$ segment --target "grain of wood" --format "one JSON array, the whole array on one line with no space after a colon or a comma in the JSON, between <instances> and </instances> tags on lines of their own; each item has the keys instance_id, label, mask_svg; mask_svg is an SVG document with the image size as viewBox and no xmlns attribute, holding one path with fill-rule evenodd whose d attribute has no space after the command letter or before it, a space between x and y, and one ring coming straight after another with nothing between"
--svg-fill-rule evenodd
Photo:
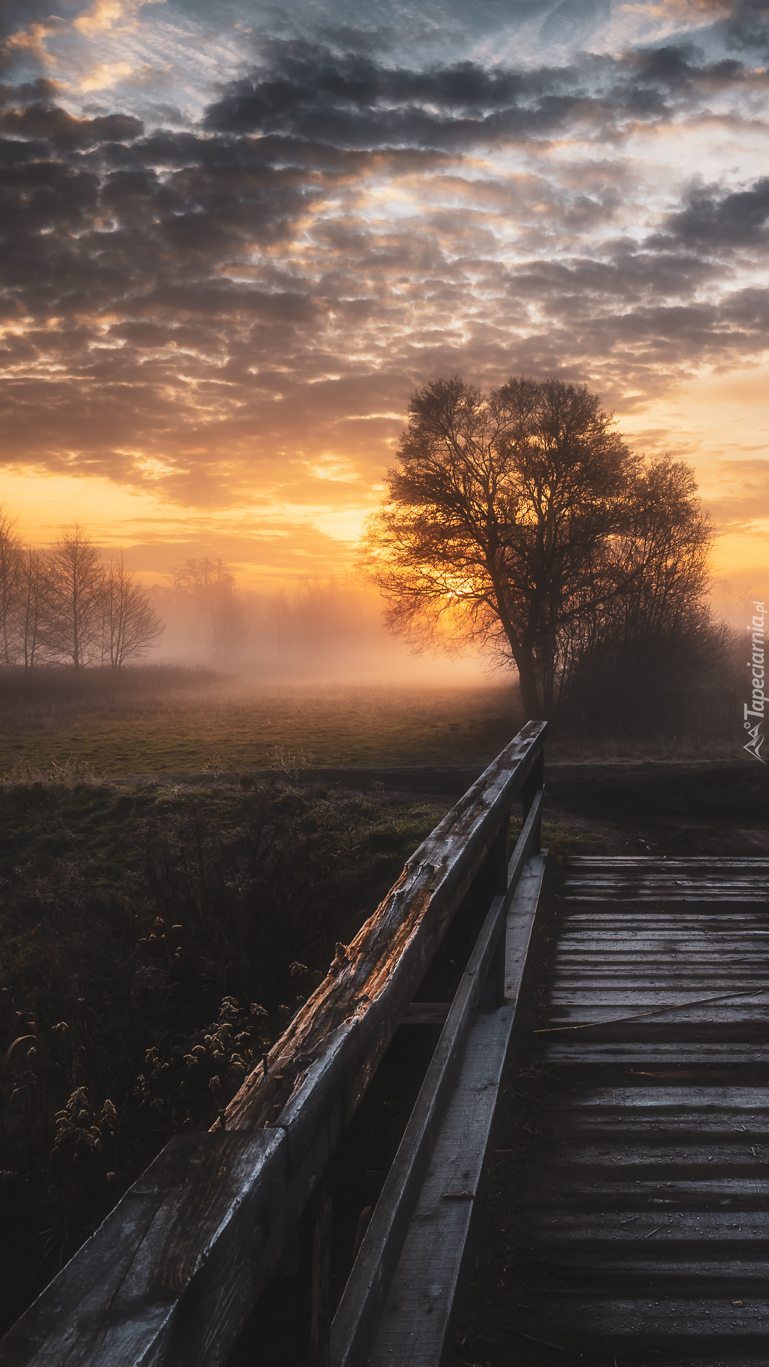
<instances>
[{"instance_id":1,"label":"grain of wood","mask_svg":"<svg viewBox=\"0 0 769 1367\"><path fill-rule=\"evenodd\" d=\"M268 1055L266 1074L262 1064L250 1075L224 1112L227 1129L251 1129L275 1122L276 1107L296 1094L307 1078L309 1066L327 1047L327 1042L342 1025L354 1025L343 1051L351 1056L356 1049L376 1066L404 1009L412 997L471 882L509 812L510 804L537 760L546 728L544 723L528 723L412 856L394 887L348 946L339 946L328 974Z\"/></svg>"},{"instance_id":2,"label":"grain of wood","mask_svg":"<svg viewBox=\"0 0 769 1367\"><path fill-rule=\"evenodd\" d=\"M509 915L517 930L520 923L527 944L544 867L541 855L535 862L535 878L528 878L525 888L516 893L540 822L541 792L532 805L506 872L507 891L493 900L453 1002L411 1116L365 1234L332 1327L332 1362L335 1367L353 1367L360 1359L386 1296L435 1140L441 1126L483 987ZM513 986L515 990L524 966L521 959ZM511 1026L514 1012L508 1014Z\"/></svg>"},{"instance_id":3,"label":"grain of wood","mask_svg":"<svg viewBox=\"0 0 769 1367\"><path fill-rule=\"evenodd\" d=\"M508 1321L522 1335L548 1325L548 1336L579 1360L737 1367L769 1362L769 1140L769 1021L767 960L769 860L613 859L593 856L569 860L565 881L574 900L561 900L562 926L552 964L547 1005L536 1055L552 1080L537 1091L536 1136L548 1158L541 1180L522 1186L507 1253L518 1270ZM618 1006L656 1014L619 1022ZM680 1004L700 990L712 999L693 1007Z\"/></svg>"}]
</instances>

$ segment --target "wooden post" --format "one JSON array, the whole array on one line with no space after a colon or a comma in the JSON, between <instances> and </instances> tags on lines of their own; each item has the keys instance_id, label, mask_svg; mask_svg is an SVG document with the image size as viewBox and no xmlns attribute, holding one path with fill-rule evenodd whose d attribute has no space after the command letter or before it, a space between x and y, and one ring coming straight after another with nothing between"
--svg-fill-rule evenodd
<instances>
[{"instance_id":1,"label":"wooden post","mask_svg":"<svg viewBox=\"0 0 769 1367\"><path fill-rule=\"evenodd\" d=\"M329 1367L331 1313L330 1308L330 1271L332 1216L331 1198L327 1183L322 1180L311 1202L311 1262L310 1275L311 1281L310 1330L310 1367Z\"/></svg>"},{"instance_id":2,"label":"wooden post","mask_svg":"<svg viewBox=\"0 0 769 1367\"><path fill-rule=\"evenodd\" d=\"M544 787L544 749L541 749L523 785L522 792L523 809L522 820L524 824L537 792ZM541 817L537 824L532 849L532 854L540 853L541 845Z\"/></svg>"},{"instance_id":3,"label":"wooden post","mask_svg":"<svg viewBox=\"0 0 769 1367\"><path fill-rule=\"evenodd\" d=\"M490 903L495 896L504 895L507 889L508 867L510 856L510 816L508 811L485 859L478 876L479 895L484 903ZM501 939L490 966L487 979L495 1009L504 1004L505 972L504 943ZM487 1007L492 1005L488 995L485 997Z\"/></svg>"}]
</instances>

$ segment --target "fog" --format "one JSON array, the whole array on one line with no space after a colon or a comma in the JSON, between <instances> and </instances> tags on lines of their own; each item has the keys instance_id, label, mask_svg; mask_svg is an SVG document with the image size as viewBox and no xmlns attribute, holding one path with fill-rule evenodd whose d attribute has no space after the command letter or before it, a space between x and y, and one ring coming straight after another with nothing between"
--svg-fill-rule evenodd
<instances>
[{"instance_id":1,"label":"fog","mask_svg":"<svg viewBox=\"0 0 769 1367\"><path fill-rule=\"evenodd\" d=\"M755 610L754 601L764 602L769 591L769 569L752 567L746 570L733 572L729 578L717 578L712 585L711 599L714 615L739 632L744 632L750 623Z\"/></svg>"},{"instance_id":2,"label":"fog","mask_svg":"<svg viewBox=\"0 0 769 1367\"><path fill-rule=\"evenodd\" d=\"M267 682L376 682L430 686L476 684L499 677L488 660L473 652L451 657L430 652L416 654L384 628L380 594L360 579L313 580L292 588L261 592L240 587L222 561L192 560L173 575L171 584L153 586L148 592L166 630L144 657L149 662L208 666L237 677Z\"/></svg>"}]
</instances>

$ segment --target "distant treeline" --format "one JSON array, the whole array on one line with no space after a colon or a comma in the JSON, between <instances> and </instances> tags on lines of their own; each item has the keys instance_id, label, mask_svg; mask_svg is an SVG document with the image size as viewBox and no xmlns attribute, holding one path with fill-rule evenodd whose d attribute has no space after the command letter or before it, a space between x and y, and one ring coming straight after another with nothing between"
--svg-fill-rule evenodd
<instances>
[{"instance_id":1,"label":"distant treeline","mask_svg":"<svg viewBox=\"0 0 769 1367\"><path fill-rule=\"evenodd\" d=\"M346 661L359 667L368 659L399 659L404 653L383 628L380 596L375 589L352 576L309 581L292 589L282 588L266 593L239 586L230 567L222 559L190 558L168 576L168 583L151 589L152 601L167 626L163 652L169 656L237 666L254 662L276 671L298 672L326 665L343 669Z\"/></svg>"},{"instance_id":2,"label":"distant treeline","mask_svg":"<svg viewBox=\"0 0 769 1367\"><path fill-rule=\"evenodd\" d=\"M205 556L187 559L160 583L145 589L126 567L121 553L106 560L82 526L69 527L48 549L22 545L0 509L0 669L29 681L32 669L63 665L80 675L88 666L115 674L143 659L217 667L250 677L304 679L414 675L406 654L475 651L477 666L509 673L513 664L494 630L484 639L430 636L397 643L384 623L379 590L361 576L308 581L293 588L261 592L240 585L227 562ZM657 732L722 734L733 726L744 662L736 633L713 615L707 596L706 535L699 522L699 507L685 479L682 497L684 530L693 531L690 548L670 512L670 489L652 490L641 535L628 541L634 557L625 588L597 608L580 601L555 636L547 673L551 694L546 711L563 731L587 736L644 736ZM684 480L680 468L662 462L646 478Z\"/></svg>"},{"instance_id":3,"label":"distant treeline","mask_svg":"<svg viewBox=\"0 0 769 1367\"><path fill-rule=\"evenodd\" d=\"M148 656L181 662L302 674L327 667L339 670L389 662L403 654L383 628L378 592L355 579L312 580L294 589L265 593L243 588L222 558L188 557L161 582L146 589L126 566L122 552L106 559L83 526L67 527L49 548L25 544L14 533L13 520L0 509L0 669L29 673L44 666L67 666L79 672L87 668L106 668L115 672Z\"/></svg>"}]
</instances>

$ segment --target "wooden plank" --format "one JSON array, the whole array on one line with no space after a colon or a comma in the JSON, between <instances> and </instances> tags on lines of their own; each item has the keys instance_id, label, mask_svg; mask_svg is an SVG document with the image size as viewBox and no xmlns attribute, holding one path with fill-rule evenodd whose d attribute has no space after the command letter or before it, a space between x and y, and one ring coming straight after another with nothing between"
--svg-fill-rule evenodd
<instances>
[{"instance_id":1,"label":"wooden plank","mask_svg":"<svg viewBox=\"0 0 769 1367\"><path fill-rule=\"evenodd\" d=\"M549 1044L544 1052L549 1061L563 1063L576 1063L589 1066L619 1062L648 1065L663 1064L699 1064L703 1066L714 1064L740 1067L769 1064L769 1046L755 1042L745 1043L714 1041L693 1042L647 1040L641 1043L629 1041L619 1042L559 1042Z\"/></svg>"},{"instance_id":2,"label":"wooden plank","mask_svg":"<svg viewBox=\"0 0 769 1367\"><path fill-rule=\"evenodd\" d=\"M598 894L564 894L562 900L567 905L589 904L598 905L602 904L613 905L623 904L634 905L647 905L664 900L666 906L673 904L687 905L695 904L699 906L711 902L715 904L766 904L767 898L765 891L745 892L720 895L705 891L697 895L678 892L657 894L636 892L624 898L615 893L611 896Z\"/></svg>"},{"instance_id":3,"label":"wooden plank","mask_svg":"<svg viewBox=\"0 0 769 1367\"><path fill-rule=\"evenodd\" d=\"M715 1364L722 1362L724 1353L736 1330L738 1356L735 1361L742 1367L745 1360L739 1349L739 1340L760 1341L766 1350L766 1336L769 1329L769 1297L764 1293L745 1299L740 1306L733 1306L733 1290L722 1292L720 1296L672 1296L668 1298L652 1295L647 1286L635 1296L560 1298L555 1311L551 1297L534 1307L536 1324L542 1324L541 1316L549 1310L548 1331L550 1339L575 1334L581 1342L590 1341L588 1335L599 1334L606 1347L613 1344L625 1351L632 1343L638 1348L644 1345L637 1343L639 1335L653 1336L681 1356L678 1361L687 1362L686 1354L702 1352L703 1342L717 1335L722 1340L719 1353L706 1359ZM766 1364L766 1352L758 1361ZM521 1325L527 1321L520 1316ZM697 1367L703 1364L699 1357Z\"/></svg>"},{"instance_id":4,"label":"wooden plank","mask_svg":"<svg viewBox=\"0 0 769 1367\"><path fill-rule=\"evenodd\" d=\"M536 1230L538 1244L568 1249L572 1244L584 1248L586 1239L610 1245L612 1252L620 1244L634 1245L641 1254L650 1248L647 1237L660 1223L659 1213L652 1211L635 1212L616 1210L605 1213L588 1210L579 1213L544 1210L531 1227ZM713 1211L705 1210L683 1211L678 1210L664 1215L664 1232L667 1238L679 1245L706 1238L709 1244L728 1245L741 1244L749 1257L769 1256L769 1216L766 1211Z\"/></svg>"},{"instance_id":5,"label":"wooden plank","mask_svg":"<svg viewBox=\"0 0 769 1367\"><path fill-rule=\"evenodd\" d=\"M356 1016L336 1030L318 1059L309 1064L288 1101L273 1121L286 1132L289 1142L289 1169L297 1190L305 1189L309 1198L318 1174L323 1171L375 1070L387 1044L398 1024L398 1013L382 1016L392 1004L391 985L414 967L400 961L391 968L390 981L385 983L377 1000L372 1003L361 1020ZM540 819L542 796L541 791L518 838L509 866L507 892L499 901L494 933L495 944L501 933L502 921L523 869ZM467 969L475 992L475 969L472 957ZM452 1028L448 1016L445 1028L449 1035ZM409 994L416 984L408 981ZM453 1012L460 994L452 1005Z\"/></svg>"},{"instance_id":6,"label":"wooden plank","mask_svg":"<svg viewBox=\"0 0 769 1367\"><path fill-rule=\"evenodd\" d=\"M579 1207L584 1203L586 1195L604 1211L612 1207L634 1211L651 1208L661 1211L681 1210L682 1206L698 1204L711 1209L721 1204L724 1208L755 1209L757 1205L769 1209L769 1177L715 1177L710 1181L689 1177L677 1182L660 1182L658 1176L623 1179L622 1174L605 1170L590 1178L589 1194L577 1188L583 1174L557 1170L552 1178L548 1201L564 1210ZM520 1208L539 1207L542 1198L532 1193L521 1197Z\"/></svg>"},{"instance_id":7,"label":"wooden plank","mask_svg":"<svg viewBox=\"0 0 769 1367\"><path fill-rule=\"evenodd\" d=\"M440 1361L470 1225L522 979L545 866L546 851L529 860L506 918L504 1006L477 1019L471 1030L458 1082L435 1146L372 1346L365 1355L367 1363L405 1363L436 1367Z\"/></svg>"},{"instance_id":8,"label":"wooden plank","mask_svg":"<svg viewBox=\"0 0 769 1367\"><path fill-rule=\"evenodd\" d=\"M622 1023L627 1017L644 1019L648 1013L676 1015L676 1011L695 1005L709 1004L709 1008L728 1007L740 1000L742 1005L748 1005L756 999L764 1003L769 987L752 984L745 979L735 979L732 984L703 981L696 988L690 1002L681 998L681 988L672 983L656 991L645 991L639 986L630 985L624 990L615 982L599 985L592 991L588 987L583 991L565 984L554 986L550 1003L555 1012L564 1007L581 1008L585 1013L586 1019L590 1019L593 1008L614 1012L617 1020Z\"/></svg>"},{"instance_id":9,"label":"wooden plank","mask_svg":"<svg viewBox=\"0 0 769 1367\"><path fill-rule=\"evenodd\" d=\"M493 1012L478 1016L473 1026L455 1091L438 1138L376 1333L365 1360L369 1366L438 1367L442 1352L474 1206L515 1009L511 1002Z\"/></svg>"},{"instance_id":10,"label":"wooden plank","mask_svg":"<svg viewBox=\"0 0 769 1367\"><path fill-rule=\"evenodd\" d=\"M630 991L646 981L646 975L653 976L659 986L677 983L679 1000L689 995L696 996L701 987L703 993L716 994L719 988L724 992L728 992L731 984L735 982L739 970L739 978L745 982L759 987L767 982L766 970L757 969L748 972L739 964L732 969L733 976L723 970L719 971L717 964L695 973L694 969L686 970L683 964L633 970L621 965L586 971L570 966L563 966L557 961L555 979L556 986L572 989L582 984L587 990L596 991L623 983Z\"/></svg>"},{"instance_id":11,"label":"wooden plank","mask_svg":"<svg viewBox=\"0 0 769 1367\"><path fill-rule=\"evenodd\" d=\"M741 1134L734 1136L725 1133L717 1137L711 1134L702 1139L689 1137L673 1144L663 1135L647 1136L641 1147L629 1124L626 1138L607 1147L603 1140L564 1133L552 1134L551 1138L560 1163L598 1168L619 1164L635 1170L637 1176L651 1168L663 1166L669 1169L671 1180L678 1180L683 1166L695 1166L710 1179L713 1173L722 1169L724 1164L733 1165L734 1171L744 1176L766 1166L764 1154L765 1142L758 1145Z\"/></svg>"},{"instance_id":12,"label":"wooden plank","mask_svg":"<svg viewBox=\"0 0 769 1367\"><path fill-rule=\"evenodd\" d=\"M588 870L603 867L609 870L631 867L646 869L655 867L693 869L707 867L729 870L737 868L747 868L764 869L769 872L769 858L758 856L670 856L669 855L621 855L617 856L591 855L568 856L564 863L568 869L579 868Z\"/></svg>"},{"instance_id":13,"label":"wooden plank","mask_svg":"<svg viewBox=\"0 0 769 1367\"><path fill-rule=\"evenodd\" d=\"M350 1367L359 1361L385 1298L440 1123L448 1102L471 1025L517 885L520 880L541 819L542 791L532 804L508 868L508 889L504 895L494 898L456 994L404 1135L368 1226L333 1323L331 1359L334 1367Z\"/></svg>"},{"instance_id":14,"label":"wooden plank","mask_svg":"<svg viewBox=\"0 0 769 1367\"><path fill-rule=\"evenodd\" d=\"M633 1112L631 1120L625 1107L588 1110L584 1108L570 1110L567 1121L574 1135L601 1137L607 1142L619 1142L630 1133L635 1134L640 1142L664 1133L677 1143L677 1137L698 1136L704 1143L709 1136L715 1142L726 1135L739 1132L746 1142L763 1143L769 1123L769 1108L755 1114L742 1109L723 1106L716 1110L696 1109L685 1111L672 1108L661 1111L651 1110ZM551 1116L542 1123L543 1133L557 1118L551 1107Z\"/></svg>"},{"instance_id":15,"label":"wooden plank","mask_svg":"<svg viewBox=\"0 0 769 1367\"><path fill-rule=\"evenodd\" d=\"M530 939L544 874L547 851L543 850L540 854L531 857L522 876L518 890L507 917L505 944L505 969L504 996L506 1001L517 1002L530 943Z\"/></svg>"},{"instance_id":16,"label":"wooden plank","mask_svg":"<svg viewBox=\"0 0 769 1367\"><path fill-rule=\"evenodd\" d=\"M712 964L722 963L728 972L742 965L753 971L761 968L761 954L767 945L738 941L736 945L733 937L715 937L698 943L683 939L678 943L667 941L645 942L640 932L635 948L630 943L607 939L597 943L567 944L554 955L556 965L598 972L633 964L655 966L690 967L694 969L701 961L709 971ZM689 954L697 954L694 962L686 962Z\"/></svg>"},{"instance_id":17,"label":"wooden plank","mask_svg":"<svg viewBox=\"0 0 769 1367\"><path fill-rule=\"evenodd\" d=\"M568 1103L571 1108L620 1107L639 1107L652 1106L663 1112L672 1108L693 1113L706 1110L718 1111L723 1107L732 1111L746 1111L753 1115L761 1114L769 1117L768 1091L762 1087L712 1085L685 1087L674 1085L652 1088L605 1087L598 1085L589 1089ZM565 1104L556 1095L550 1104L557 1110Z\"/></svg>"}]
</instances>

